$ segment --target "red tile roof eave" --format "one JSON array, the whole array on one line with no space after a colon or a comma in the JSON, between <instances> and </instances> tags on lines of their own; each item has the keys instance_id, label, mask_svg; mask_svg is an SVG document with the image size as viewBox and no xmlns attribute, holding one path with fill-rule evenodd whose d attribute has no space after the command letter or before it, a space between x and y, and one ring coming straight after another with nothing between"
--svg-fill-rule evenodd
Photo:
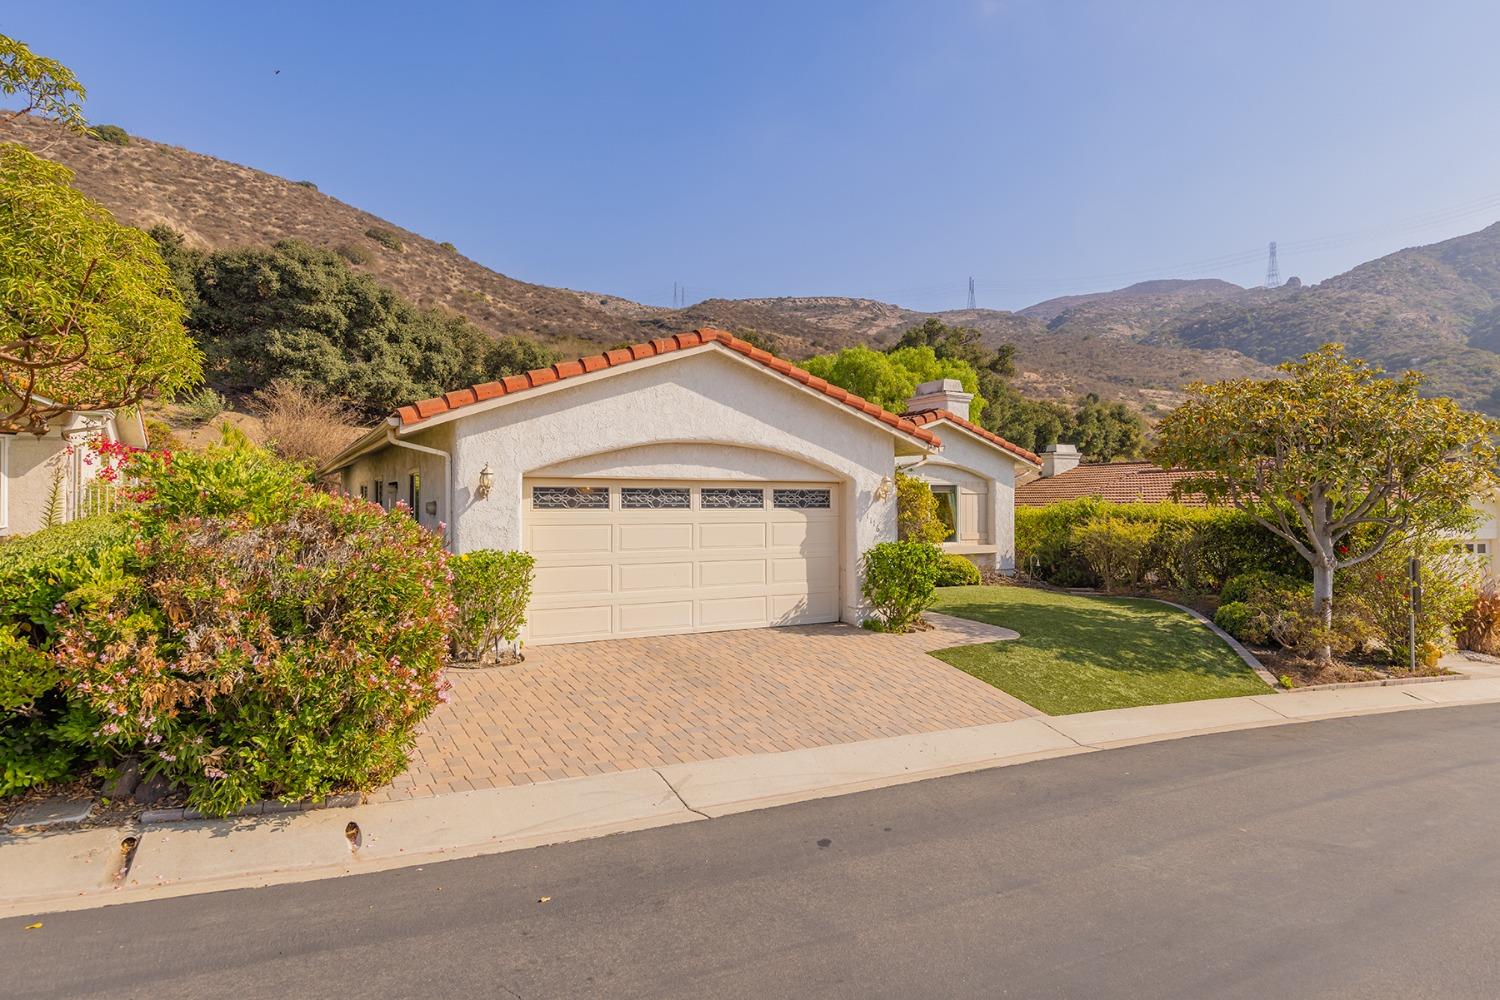
<instances>
[{"instance_id":1,"label":"red tile roof eave","mask_svg":"<svg viewBox=\"0 0 1500 1000\"><path fill-rule=\"evenodd\" d=\"M907 414L903 417L919 425L932 423L942 420L946 420L1034 465L1040 466L1041 460L1037 455L1011 442L1004 438L946 410L927 410Z\"/></svg>"},{"instance_id":2,"label":"red tile roof eave","mask_svg":"<svg viewBox=\"0 0 1500 1000\"><path fill-rule=\"evenodd\" d=\"M404 428L481 402L639 360L714 343L743 355L776 373L807 387L908 435L931 447L941 447L940 437L911 420L886 410L813 376L804 370L762 351L722 330L705 328L654 340L601 354L555 364L549 367L458 390L400 407L392 415Z\"/></svg>"}]
</instances>

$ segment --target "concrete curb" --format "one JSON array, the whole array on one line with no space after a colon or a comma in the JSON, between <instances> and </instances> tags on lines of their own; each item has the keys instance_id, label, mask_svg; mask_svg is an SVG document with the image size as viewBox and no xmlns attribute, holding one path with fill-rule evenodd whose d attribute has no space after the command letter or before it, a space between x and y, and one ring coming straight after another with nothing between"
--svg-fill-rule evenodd
<instances>
[{"instance_id":1,"label":"concrete curb","mask_svg":"<svg viewBox=\"0 0 1500 1000\"><path fill-rule=\"evenodd\" d=\"M0 836L0 917L75 909L228 889L312 880L507 851L687 822L950 774L1205 734L1396 711L1500 703L1500 676L1434 684L1299 691L1042 718L772 754L739 757L434 797L237 819L162 824L144 827L137 837L124 828Z\"/></svg>"},{"instance_id":2,"label":"concrete curb","mask_svg":"<svg viewBox=\"0 0 1500 1000\"><path fill-rule=\"evenodd\" d=\"M1254 655L1249 649L1207 617L1193 608L1160 598L1146 597L1137 599L1152 601L1172 607L1184 612L1209 629L1234 651L1253 671L1275 691L1281 691L1280 682Z\"/></svg>"}]
</instances>

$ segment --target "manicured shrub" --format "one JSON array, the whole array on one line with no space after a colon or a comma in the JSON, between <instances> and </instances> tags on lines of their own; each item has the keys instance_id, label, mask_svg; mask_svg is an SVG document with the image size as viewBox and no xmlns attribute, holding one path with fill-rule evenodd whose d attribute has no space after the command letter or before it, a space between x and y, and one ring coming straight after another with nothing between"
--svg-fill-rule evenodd
<instances>
[{"instance_id":1,"label":"manicured shrub","mask_svg":"<svg viewBox=\"0 0 1500 1000\"><path fill-rule=\"evenodd\" d=\"M404 248L398 234L391 230L380 227L372 227L366 230L365 235L379 244L392 251L401 252Z\"/></svg>"},{"instance_id":2,"label":"manicured shrub","mask_svg":"<svg viewBox=\"0 0 1500 1000\"><path fill-rule=\"evenodd\" d=\"M113 600L83 606L67 615L52 654L71 696L100 718L99 743L119 753L138 752L148 773L159 773L187 789L189 804L211 814L226 814L262 798L318 798L340 788L377 786L403 769L414 726L434 709L445 686L441 673L454 611L444 572L445 557L439 538L403 514L387 512L370 503L306 490L269 520L244 513L178 520L162 526L142 544L142 578L123 582Z\"/></svg>"},{"instance_id":3,"label":"manicured shrub","mask_svg":"<svg viewBox=\"0 0 1500 1000\"><path fill-rule=\"evenodd\" d=\"M116 145L124 146L130 144L131 138L128 132L120 126L108 124L91 126L89 130L89 135L96 140Z\"/></svg>"},{"instance_id":4,"label":"manicured shrub","mask_svg":"<svg viewBox=\"0 0 1500 1000\"><path fill-rule=\"evenodd\" d=\"M1150 522L1135 522L1113 517L1101 517L1073 528L1072 544L1107 590L1133 589L1141 583L1146 573L1146 557L1157 535L1158 526Z\"/></svg>"},{"instance_id":5,"label":"manicured shrub","mask_svg":"<svg viewBox=\"0 0 1500 1000\"><path fill-rule=\"evenodd\" d=\"M1310 588L1304 580L1267 570L1252 570L1235 576L1226 581L1220 592L1221 603L1261 603L1266 593L1290 593L1299 595L1305 592L1310 595Z\"/></svg>"},{"instance_id":6,"label":"manicured shrub","mask_svg":"<svg viewBox=\"0 0 1500 1000\"><path fill-rule=\"evenodd\" d=\"M981 573L978 566L964 556L952 553L942 553L936 585L942 587L977 585L981 583Z\"/></svg>"},{"instance_id":7,"label":"manicured shrub","mask_svg":"<svg viewBox=\"0 0 1500 1000\"><path fill-rule=\"evenodd\" d=\"M1233 601L1219 606L1214 615L1213 620L1216 625L1232 636L1243 641L1258 641L1250 637L1250 627L1256 613L1252 607L1243 601Z\"/></svg>"},{"instance_id":8,"label":"manicured shrub","mask_svg":"<svg viewBox=\"0 0 1500 1000\"><path fill-rule=\"evenodd\" d=\"M940 505L928 484L921 479L898 472L895 478L897 497L898 538L903 541L939 544L950 535L953 526L944 522Z\"/></svg>"},{"instance_id":9,"label":"manicured shrub","mask_svg":"<svg viewBox=\"0 0 1500 1000\"><path fill-rule=\"evenodd\" d=\"M868 624L878 630L892 632L908 632L915 628L922 614L933 602L942 554L936 546L924 542L898 541L879 543L866 552L863 559L863 576L862 594L877 616Z\"/></svg>"},{"instance_id":10,"label":"manicured shrub","mask_svg":"<svg viewBox=\"0 0 1500 1000\"><path fill-rule=\"evenodd\" d=\"M448 562L456 611L452 640L455 660L478 661L494 654L501 642L513 643L525 621L525 612L530 599L535 559L528 553L516 551L478 550L449 558Z\"/></svg>"},{"instance_id":11,"label":"manicured shrub","mask_svg":"<svg viewBox=\"0 0 1500 1000\"><path fill-rule=\"evenodd\" d=\"M1076 547L1073 532L1077 526L1103 518L1156 525L1156 534L1142 561L1142 582L1177 591L1217 591L1230 576L1252 569L1265 569L1306 577L1307 566L1285 542L1275 537L1243 513L1230 509L1193 507L1172 503L1112 504L1090 497L1036 508L1017 507L1015 519L1018 568L1038 578L1062 586L1096 586L1103 582Z\"/></svg>"}]
</instances>

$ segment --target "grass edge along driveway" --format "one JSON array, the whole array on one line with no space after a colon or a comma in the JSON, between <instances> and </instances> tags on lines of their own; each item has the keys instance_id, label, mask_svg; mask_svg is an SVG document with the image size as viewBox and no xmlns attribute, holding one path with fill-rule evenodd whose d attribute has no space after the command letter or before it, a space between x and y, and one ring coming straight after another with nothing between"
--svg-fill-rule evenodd
<instances>
[{"instance_id":1,"label":"grass edge along driveway","mask_svg":"<svg viewBox=\"0 0 1500 1000\"><path fill-rule=\"evenodd\" d=\"M1184 612L1155 601L1128 598L1085 597L1020 586L971 586L940 589L932 611L1010 628L1020 633L1020 639L937 650L932 655L1022 700L1049 715L1268 693L1268 686L1220 638Z\"/></svg>"}]
</instances>

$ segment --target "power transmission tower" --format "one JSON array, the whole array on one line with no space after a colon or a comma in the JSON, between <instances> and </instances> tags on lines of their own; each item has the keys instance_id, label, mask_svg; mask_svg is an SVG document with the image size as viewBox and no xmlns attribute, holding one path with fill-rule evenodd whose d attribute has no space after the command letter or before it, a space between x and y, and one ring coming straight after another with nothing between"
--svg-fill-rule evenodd
<instances>
[{"instance_id":1,"label":"power transmission tower","mask_svg":"<svg viewBox=\"0 0 1500 1000\"><path fill-rule=\"evenodd\" d=\"M976 304L975 281L971 275L968 279L968 286L967 307L970 311L976 309Z\"/></svg>"},{"instance_id":2,"label":"power transmission tower","mask_svg":"<svg viewBox=\"0 0 1500 1000\"><path fill-rule=\"evenodd\" d=\"M1277 243L1273 241L1269 243L1268 261L1265 284L1265 288L1277 288L1281 283L1277 255Z\"/></svg>"}]
</instances>

